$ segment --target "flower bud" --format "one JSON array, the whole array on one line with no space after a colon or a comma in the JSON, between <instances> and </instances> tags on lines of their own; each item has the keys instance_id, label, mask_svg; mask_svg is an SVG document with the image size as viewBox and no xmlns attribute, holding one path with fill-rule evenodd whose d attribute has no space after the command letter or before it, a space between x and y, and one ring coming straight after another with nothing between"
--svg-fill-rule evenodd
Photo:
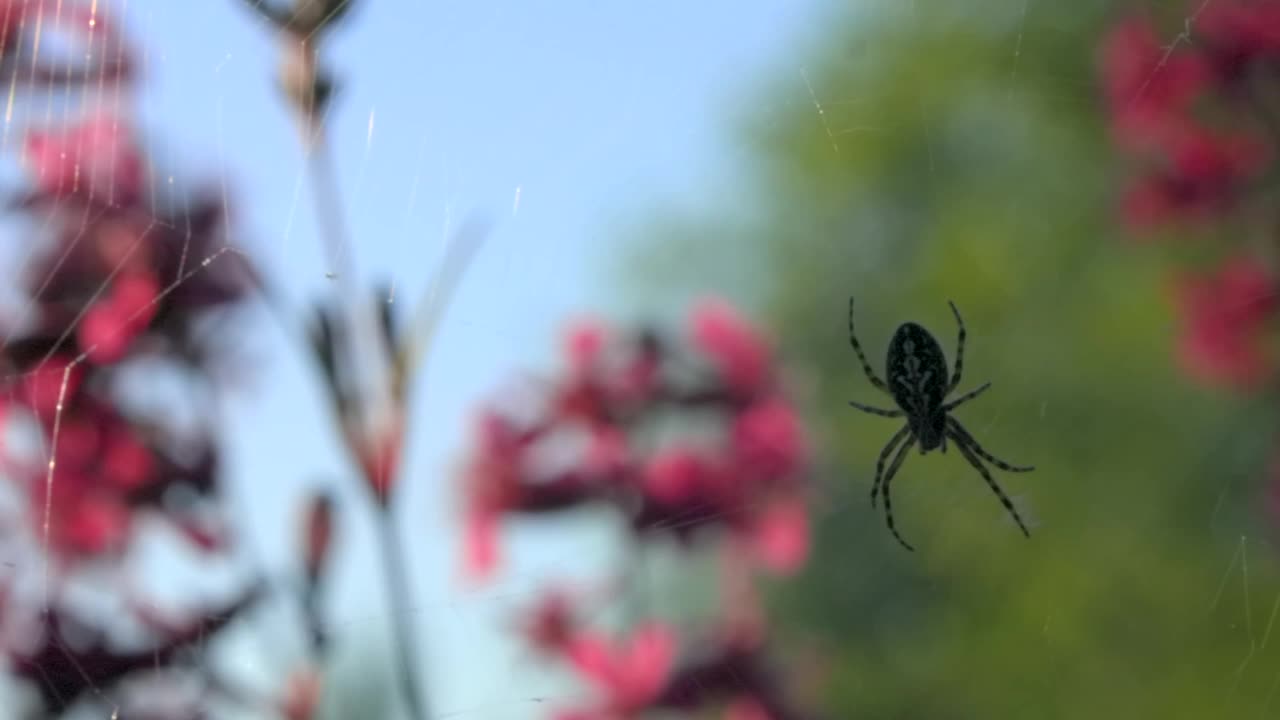
<instances>
[{"instance_id":1,"label":"flower bud","mask_svg":"<svg viewBox=\"0 0 1280 720\"><path fill-rule=\"evenodd\" d=\"M332 542L334 500L327 491L321 490L314 493L306 503L303 533L303 551L304 567L308 583L312 585L317 584L327 562Z\"/></svg>"}]
</instances>

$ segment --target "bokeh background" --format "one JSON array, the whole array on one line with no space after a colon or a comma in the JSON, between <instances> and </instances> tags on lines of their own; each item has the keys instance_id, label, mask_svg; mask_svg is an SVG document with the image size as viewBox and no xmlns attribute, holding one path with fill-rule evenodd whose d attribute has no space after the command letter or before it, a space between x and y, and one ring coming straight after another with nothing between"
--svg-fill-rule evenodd
<instances>
[{"instance_id":1,"label":"bokeh background","mask_svg":"<svg viewBox=\"0 0 1280 720\"><path fill-rule=\"evenodd\" d=\"M1100 84L1101 38L1133 6L1113 3L870 3L832 13L824 31L760 78L758 105L735 113L726 130L752 150L731 196L710 212L658 211L645 267L695 288L708 273L738 272L735 291L767 314L787 360L809 383L811 412L831 461L823 479L833 487L815 542L816 557L799 582L777 589L779 608L791 633L824 649L826 700L836 717L1265 717L1276 710L1277 655L1272 630L1277 592L1267 467L1274 436L1273 392L1209 393L1180 370L1169 269L1204 263L1236 241L1231 228L1197 230L1194 244L1130 237L1118 219L1124 168L1110 142ZM1038 525L1026 542L972 470L953 454L909 457L895 485L895 516L917 553L903 554L865 500L876 456L897 425L850 410L845 400L878 401L847 346L844 310L848 295L858 297L858 332L875 365L896 324L911 319L933 329L952 353L955 328L946 301L955 300L969 326L965 386L993 381L989 393L957 414L996 456L1038 466L1032 474L997 477ZM1197 8L1154 8L1171 45Z\"/></svg>"},{"instance_id":2,"label":"bokeh background","mask_svg":"<svg viewBox=\"0 0 1280 720\"><path fill-rule=\"evenodd\" d=\"M816 457L811 560L799 575L770 580L766 596L780 667L817 716L832 718L1266 718L1280 712L1280 638L1272 638L1280 599L1272 483L1276 422L1274 382L1240 389L1204 383L1181 362L1178 280L1257 240L1254 215L1135 231L1121 216L1133 164L1112 138L1103 41L1135 4L1030 0L648 4L477 2L400 3L362 0L327 42L325 56L342 85L326 118L354 244L349 274L363 283L393 282L395 298L422 298L452 231L477 212L494 224L435 336L415 400L397 512L415 591L410 626L423 655L436 718L545 718L581 688L574 678L539 661L513 630L514 619L550 579L592 582L626 560L617 521L585 513L504 527L502 571L480 589L462 582L457 472L477 405L502 394L512 376L554 368L566 323L584 313L625 320L675 317L702 295L728 296L768 330L810 432ZM158 164L224 179L236 240L272 280L278 308L253 315L243 342L256 363L209 410L223 432L233 518L247 541L225 568L164 551L139 561L141 582L161 601L226 592L245 554L268 567L287 566L297 553L299 509L313 487L330 488L341 510L327 615L338 639L318 718L396 717L391 639L368 501L333 426L316 371L287 321L335 284L320 244L298 133L272 82L278 47L244 3L103 3L145 50L139 107ZM991 453L1037 471L995 475L1033 526L1027 541L958 453L911 455L895 481L894 516L916 553L900 548L866 500L878 453L898 425L851 410L847 400L880 403L849 349L845 311L850 294L857 298L859 338L877 366L898 323L921 322L954 354L953 300L968 324L964 389L990 379L994 388L956 414ZM282 629L287 608L266 608L229 642L225 662L264 687L305 653L305 639ZM699 560L670 553L643 578L651 601L675 613L697 604ZM1167 53L1197 47L1198 2L1143 5ZM44 108L11 120L15 134ZM269 717L225 707L226 717Z\"/></svg>"}]
</instances>

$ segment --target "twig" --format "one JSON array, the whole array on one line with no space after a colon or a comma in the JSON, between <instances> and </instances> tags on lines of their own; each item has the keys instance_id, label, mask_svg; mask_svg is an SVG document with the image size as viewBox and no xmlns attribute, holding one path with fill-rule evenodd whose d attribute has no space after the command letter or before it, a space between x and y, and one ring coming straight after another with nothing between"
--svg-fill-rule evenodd
<instances>
[{"instance_id":1,"label":"twig","mask_svg":"<svg viewBox=\"0 0 1280 720\"><path fill-rule=\"evenodd\" d=\"M410 584L402 546L396 533L396 527L390 506L379 506L378 523L388 588L389 601L391 608L393 633L398 659L397 666L409 711L410 716L416 720L427 720L430 716L420 678L420 664L417 657L409 615L412 611L410 596Z\"/></svg>"}]
</instances>

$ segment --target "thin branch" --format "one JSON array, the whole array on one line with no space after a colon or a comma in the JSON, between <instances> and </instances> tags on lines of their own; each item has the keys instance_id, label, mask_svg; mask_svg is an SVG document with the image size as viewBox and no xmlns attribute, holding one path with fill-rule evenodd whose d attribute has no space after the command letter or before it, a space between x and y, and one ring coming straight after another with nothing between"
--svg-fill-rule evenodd
<instances>
[{"instance_id":1,"label":"thin branch","mask_svg":"<svg viewBox=\"0 0 1280 720\"><path fill-rule=\"evenodd\" d=\"M431 717L420 678L421 666L416 654L413 625L409 620L413 610L409 601L411 585L401 543L398 538L393 515L388 507L384 506L379 509L378 523L388 588L388 600L390 604L392 629L398 658L397 666L410 716L415 720L426 720Z\"/></svg>"}]
</instances>

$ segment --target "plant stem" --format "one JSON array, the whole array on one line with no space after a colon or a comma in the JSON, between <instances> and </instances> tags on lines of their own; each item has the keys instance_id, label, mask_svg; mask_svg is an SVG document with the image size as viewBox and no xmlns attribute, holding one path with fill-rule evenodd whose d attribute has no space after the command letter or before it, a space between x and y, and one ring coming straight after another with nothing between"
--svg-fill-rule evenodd
<instances>
[{"instance_id":1,"label":"plant stem","mask_svg":"<svg viewBox=\"0 0 1280 720\"><path fill-rule=\"evenodd\" d=\"M377 522L382 543L381 554L384 559L388 599L391 615L391 627L397 654L397 667L410 717L414 720L426 720L430 717L420 679L421 673L415 649L414 635L410 618L412 603L410 599L410 584L402 546L396 533L396 525L390 507L379 506Z\"/></svg>"},{"instance_id":2,"label":"plant stem","mask_svg":"<svg viewBox=\"0 0 1280 720\"><path fill-rule=\"evenodd\" d=\"M321 235L329 264L329 272L338 282L340 289L348 295L348 300L352 299L355 290L353 262L337 182L326 134L323 129L316 130L316 135L307 147L308 158L319 231Z\"/></svg>"},{"instance_id":3,"label":"plant stem","mask_svg":"<svg viewBox=\"0 0 1280 720\"><path fill-rule=\"evenodd\" d=\"M376 520L381 540L393 636L397 657L397 671L410 717L414 720L426 720L429 716L421 683L414 636L410 630L411 592L403 549L396 532L396 527L390 504L379 501ZM338 282L338 292L348 315L348 326L355 333L361 327L355 310L357 297L353 266L337 180L325 135L319 129L309 148L314 195L319 227L329 260L332 274ZM361 357L356 347L349 347L354 374L359 375ZM359 340L348 337L348 342L359 344ZM357 405L367 413L363 404Z\"/></svg>"}]
</instances>

